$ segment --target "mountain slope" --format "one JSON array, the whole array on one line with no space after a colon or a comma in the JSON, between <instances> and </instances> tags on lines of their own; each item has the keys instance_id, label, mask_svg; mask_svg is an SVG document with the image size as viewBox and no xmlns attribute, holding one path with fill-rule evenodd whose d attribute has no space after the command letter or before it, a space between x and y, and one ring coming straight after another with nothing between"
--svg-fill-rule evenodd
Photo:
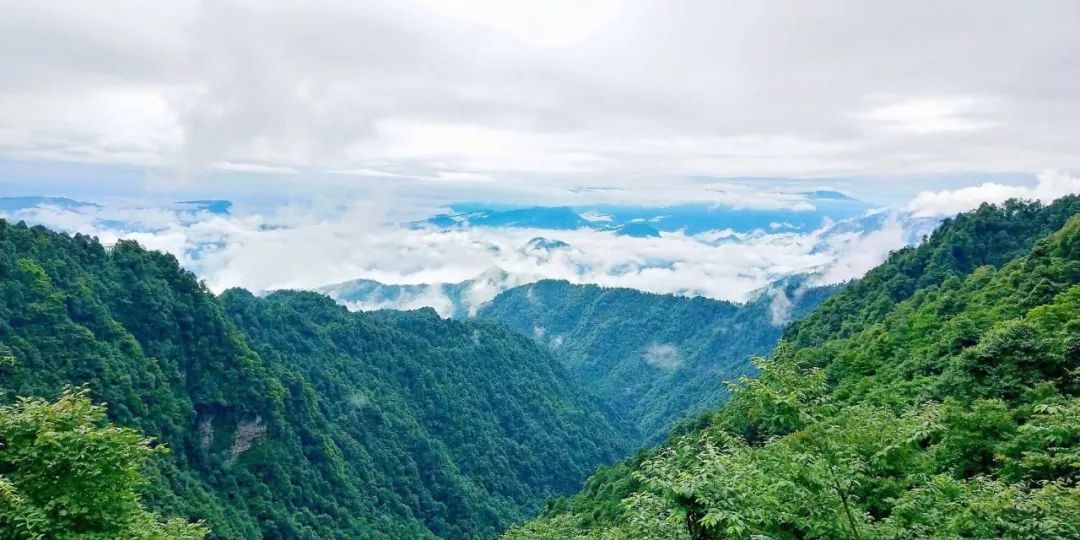
<instances>
[{"instance_id":1,"label":"mountain slope","mask_svg":"<svg viewBox=\"0 0 1080 540\"><path fill-rule=\"evenodd\" d=\"M844 291L823 304L792 331L797 341L779 346L758 377L740 380L729 403L659 449L597 473L579 495L550 503L546 516L509 533L508 538L1076 538L1080 531L1080 380L1080 222L1071 197L1049 206L1011 202L1002 208L985 207L951 221L928 243L895 256L871 274L880 278ZM968 266L965 254L948 246L998 246L998 254L984 253L979 262L1000 265ZM887 307L874 306L892 294L907 298ZM921 284L908 291L888 286L908 280ZM1038 239L1030 238L1061 220L1062 226ZM912 261L937 261L914 271ZM834 335L810 324L831 324ZM943 267L955 272L943 277L936 272Z\"/></svg>"},{"instance_id":2,"label":"mountain slope","mask_svg":"<svg viewBox=\"0 0 1080 540\"><path fill-rule=\"evenodd\" d=\"M493 324L441 321L431 311L395 314L351 314L327 298L310 293L279 293L262 300L237 290L216 299L171 257L122 240L109 250L90 237L65 235L0 220L0 356L13 361L0 363L0 398L7 402L18 396L54 397L67 385L88 385L93 400L107 402L111 420L156 437L171 448L169 456L154 458L144 496L149 507L166 515L205 519L216 538L480 538L492 536L506 523L528 516L550 495L572 489L592 468L625 452L625 445L553 358L527 340Z\"/></svg>"},{"instance_id":3,"label":"mountain slope","mask_svg":"<svg viewBox=\"0 0 1080 540\"><path fill-rule=\"evenodd\" d=\"M404 456L414 463L403 477L392 478L392 490L399 499L419 501L414 513L433 516L425 525L441 537L467 537L471 531L496 531L506 522L532 513L546 497L575 490L597 464L614 460L625 449L592 402L582 397L564 370L528 340L491 323L443 320L430 309L411 312L353 313L316 293L279 292L260 299L243 290L230 290L221 297L226 311L275 371L301 375L315 386L318 407L331 424L325 431L343 452L345 466L359 476L370 470L394 471Z\"/></svg>"},{"instance_id":4,"label":"mountain slope","mask_svg":"<svg viewBox=\"0 0 1080 540\"><path fill-rule=\"evenodd\" d=\"M775 345L787 316L799 317L830 294L835 288L806 288L796 279L781 290L764 293L743 305L697 297L693 298L646 293L630 289L606 288L551 280L506 290L479 310L477 317L497 320L531 337L553 351L583 384L596 393L610 408L635 426L644 441L656 441L663 437L674 422L692 416L723 401L728 393L722 382L752 372L749 357L766 353Z\"/></svg>"},{"instance_id":5,"label":"mountain slope","mask_svg":"<svg viewBox=\"0 0 1080 540\"><path fill-rule=\"evenodd\" d=\"M904 248L892 254L886 263L874 269L825 304L845 304L848 309L822 309L810 314L805 321L790 326L785 332L785 339L796 345L818 345L837 336L846 336L878 320L892 308L893 304L908 299L918 290L942 283L950 276L964 277L981 265L999 266L1028 251L1037 239L1061 228L1068 219L1080 212L1080 195L1062 198L1045 207L1013 200L1001 207L985 204L978 209L944 221L923 246Z\"/></svg>"}]
</instances>

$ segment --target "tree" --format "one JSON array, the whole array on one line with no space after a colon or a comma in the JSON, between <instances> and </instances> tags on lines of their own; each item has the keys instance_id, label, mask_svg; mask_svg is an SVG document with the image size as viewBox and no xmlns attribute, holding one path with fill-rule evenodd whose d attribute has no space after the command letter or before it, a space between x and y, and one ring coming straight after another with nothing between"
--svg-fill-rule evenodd
<instances>
[{"instance_id":1,"label":"tree","mask_svg":"<svg viewBox=\"0 0 1080 540\"><path fill-rule=\"evenodd\" d=\"M85 538L148 540L195 540L204 538L209 531L200 524L178 519L165 520L145 509L140 502L138 492L144 482L141 472L150 456L168 451L164 446L153 446L152 441L133 430L107 424L105 407L91 403L85 390L65 390L54 403L38 398L20 398L15 404L0 407L0 539L52 539Z\"/></svg>"}]
</instances>

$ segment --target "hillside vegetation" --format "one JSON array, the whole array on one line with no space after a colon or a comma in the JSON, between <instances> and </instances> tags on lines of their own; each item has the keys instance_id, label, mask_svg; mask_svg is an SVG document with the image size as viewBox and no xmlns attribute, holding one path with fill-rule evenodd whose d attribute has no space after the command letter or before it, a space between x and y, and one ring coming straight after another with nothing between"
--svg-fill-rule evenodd
<instances>
[{"instance_id":1,"label":"hillside vegetation","mask_svg":"<svg viewBox=\"0 0 1080 540\"><path fill-rule=\"evenodd\" d=\"M647 293L631 289L603 287L548 280L507 290L482 307L476 316L500 321L550 349L582 384L598 396L612 414L629 424L629 434L643 446L655 444L667 436L673 424L721 404L729 396L723 381L754 373L751 357L768 353L776 344L786 321L803 315L835 291L837 287L807 287L800 279L778 284L776 290L761 294L744 305L709 299Z\"/></svg>"},{"instance_id":2,"label":"hillside vegetation","mask_svg":"<svg viewBox=\"0 0 1080 540\"><path fill-rule=\"evenodd\" d=\"M111 422L152 437L170 450L146 456L145 486L139 488L145 508L164 516L203 520L213 538L486 538L536 512L547 497L574 490L596 466L624 455L628 447L556 360L529 340L491 323L443 321L429 311L388 314L353 314L324 297L309 293L280 293L261 299L236 289L216 298L172 257L123 240L108 250L93 238L0 221L0 378L0 399L11 404L21 395L56 400L69 385L86 386L85 404L105 402ZM23 439L5 439L0 448L0 490L26 489L6 460L25 451L34 460L48 457L25 449ZM0 538L27 537L0 520ZM103 428L96 416L89 423Z\"/></svg>"},{"instance_id":3,"label":"hillside vegetation","mask_svg":"<svg viewBox=\"0 0 1080 540\"><path fill-rule=\"evenodd\" d=\"M948 221L925 244L898 252L858 283L847 288L790 328L770 359L757 360L761 375L732 383L733 399L660 447L597 473L577 496L552 501L542 517L509 532L506 538L627 538L631 539L798 538L1001 538L1068 539L1080 537L1080 290L1080 198L1067 196L1051 205L1011 202L1002 207L986 206Z\"/></svg>"}]
</instances>

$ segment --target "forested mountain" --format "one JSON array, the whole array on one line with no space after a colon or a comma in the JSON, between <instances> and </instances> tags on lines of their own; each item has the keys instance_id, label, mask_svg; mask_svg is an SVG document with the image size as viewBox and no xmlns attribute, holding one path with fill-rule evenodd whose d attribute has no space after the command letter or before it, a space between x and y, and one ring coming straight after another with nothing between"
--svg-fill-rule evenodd
<instances>
[{"instance_id":1,"label":"forested mountain","mask_svg":"<svg viewBox=\"0 0 1080 540\"><path fill-rule=\"evenodd\" d=\"M574 497L552 501L543 517L508 533L506 538L683 538L1007 538L1070 539L1080 537L1080 248L1080 198L1071 195L1045 207L1037 203L1010 202L1002 207L986 206L948 221L923 245L896 253L864 279L822 304L807 318L791 327L769 360L760 360L761 375L734 383L732 400L658 448L600 472Z\"/></svg>"},{"instance_id":2,"label":"forested mountain","mask_svg":"<svg viewBox=\"0 0 1080 540\"><path fill-rule=\"evenodd\" d=\"M602 399L620 417L630 422L644 445L662 440L674 422L697 414L722 402L729 395L723 382L754 372L750 357L767 353L777 343L784 323L791 318L799 318L833 292L836 287L806 287L802 280L791 279L743 304L708 299L646 293L632 289L610 288L548 280L507 290L480 308L477 317L500 321L550 348L578 380Z\"/></svg>"},{"instance_id":3,"label":"forested mountain","mask_svg":"<svg viewBox=\"0 0 1080 540\"><path fill-rule=\"evenodd\" d=\"M529 516L549 496L574 489L594 467L626 453L626 445L559 363L529 340L492 323L441 320L431 311L357 315L314 293L282 292L261 299L236 289L216 298L172 257L123 240L108 250L92 238L0 221L0 370L0 390L4 403L23 395L55 399L67 385L86 385L92 402L105 402L111 421L156 438L171 450L150 456L143 498L148 509L170 516L203 519L217 538L479 538L494 536L505 524ZM20 471L0 461L0 478ZM16 449L5 445L0 453L10 457Z\"/></svg>"}]
</instances>

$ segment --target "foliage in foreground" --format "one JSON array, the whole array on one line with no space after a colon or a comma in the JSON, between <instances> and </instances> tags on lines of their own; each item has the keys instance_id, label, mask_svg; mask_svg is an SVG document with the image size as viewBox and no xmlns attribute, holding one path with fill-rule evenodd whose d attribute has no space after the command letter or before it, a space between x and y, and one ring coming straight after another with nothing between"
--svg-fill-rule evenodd
<instances>
[{"instance_id":1,"label":"foliage in foreground","mask_svg":"<svg viewBox=\"0 0 1080 540\"><path fill-rule=\"evenodd\" d=\"M507 538L833 539L982 538L1071 539L1080 535L1080 219L1076 217L1001 267L978 266L924 279L925 287L892 293L906 298L881 311L882 291L866 287L861 295L838 295L803 322L810 329L794 344L781 343L770 360L758 360L761 376L734 382L732 400L689 432L637 461L600 472L580 495L552 502L544 516L509 532ZM931 253L965 254L964 247L986 242L986 238L955 235L947 241L922 246L923 253L901 253L876 273L878 283L917 283L923 275L898 271L898 266ZM1040 222L1048 215L1076 202L1075 196L1042 211L1037 205L981 209L977 214ZM819 339L827 327L838 328L835 340ZM939 258L932 268L949 268L948 260ZM978 222L966 222L965 230L981 230ZM1015 245L1009 238L997 238L1000 245ZM788 335L800 336L798 324Z\"/></svg>"},{"instance_id":2,"label":"foliage in foreground","mask_svg":"<svg viewBox=\"0 0 1080 540\"><path fill-rule=\"evenodd\" d=\"M152 455L166 453L165 446L152 446L152 441L133 430L114 426L107 422L105 408L92 404L85 392L65 391L54 403L36 398L24 398L12 405L0 407L0 539L50 539L199 540L207 535L205 527L176 518L164 520L144 508L138 497L138 490L146 484L140 473Z\"/></svg>"}]
</instances>

